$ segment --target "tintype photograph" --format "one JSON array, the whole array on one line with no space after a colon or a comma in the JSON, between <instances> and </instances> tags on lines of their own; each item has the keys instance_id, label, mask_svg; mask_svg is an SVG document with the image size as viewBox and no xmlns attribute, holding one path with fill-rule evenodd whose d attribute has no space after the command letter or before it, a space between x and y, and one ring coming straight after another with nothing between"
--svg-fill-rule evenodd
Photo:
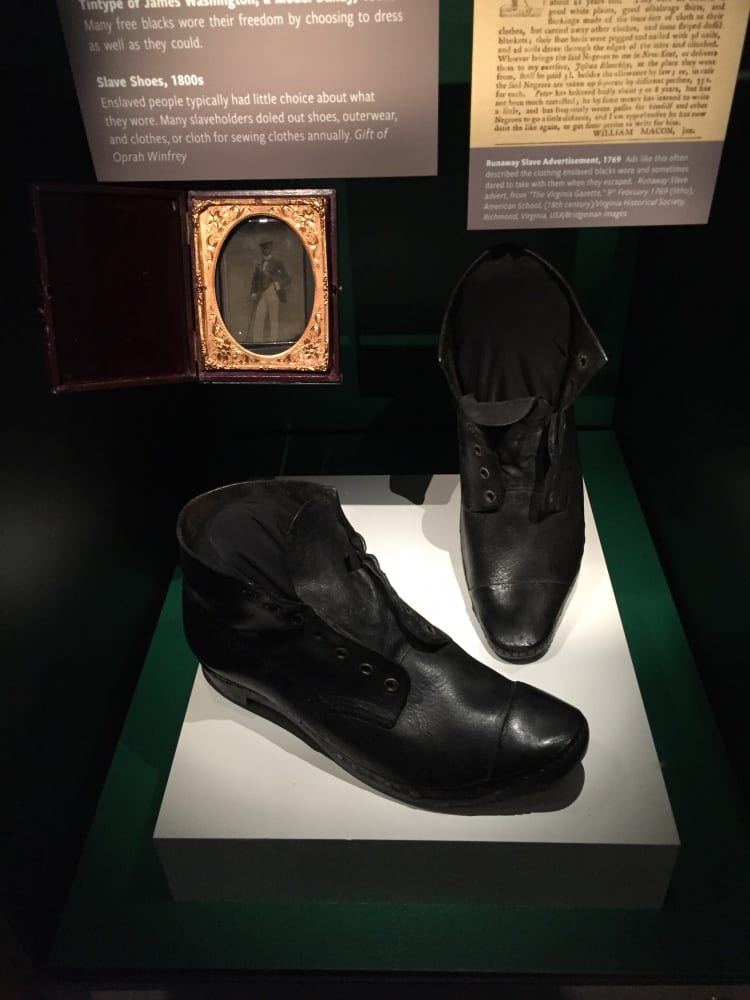
<instances>
[{"instance_id":1,"label":"tintype photograph","mask_svg":"<svg viewBox=\"0 0 750 1000\"><path fill-rule=\"evenodd\" d=\"M316 372L329 370L335 353L331 292L332 191L191 194L190 215L193 232L194 266L202 362L206 369L227 371Z\"/></svg>"},{"instance_id":2,"label":"tintype photograph","mask_svg":"<svg viewBox=\"0 0 750 1000\"><path fill-rule=\"evenodd\" d=\"M312 308L314 297L314 279L308 255L299 234L285 222L271 216L249 217L235 228L226 241L218 263L216 291L219 310L226 326L240 344L255 353L266 355L278 354L294 345L304 333Z\"/></svg>"}]
</instances>

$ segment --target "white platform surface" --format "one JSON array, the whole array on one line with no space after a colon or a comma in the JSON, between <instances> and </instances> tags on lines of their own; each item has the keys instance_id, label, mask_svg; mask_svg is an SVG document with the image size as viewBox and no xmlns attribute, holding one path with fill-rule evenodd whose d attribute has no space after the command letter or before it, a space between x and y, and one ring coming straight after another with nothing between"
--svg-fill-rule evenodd
<instances>
[{"instance_id":1,"label":"white platform surface","mask_svg":"<svg viewBox=\"0 0 750 1000\"><path fill-rule=\"evenodd\" d=\"M458 476L435 476L422 505L391 492L388 477L334 477L324 480L338 489L346 515L375 555L398 593L472 655L507 676L533 684L579 707L590 722L590 746L582 765L551 788L478 815L439 814L397 802L365 786L285 730L226 701L208 685L198 669L154 834L162 861L175 898L309 898L310 893L330 892L331 898L477 899L553 905L661 906L678 849L678 837L590 506L586 498L586 546L578 582L549 653L538 663L518 666L498 661L484 641L474 619L463 574L458 538L459 490Z\"/></svg>"}]
</instances>

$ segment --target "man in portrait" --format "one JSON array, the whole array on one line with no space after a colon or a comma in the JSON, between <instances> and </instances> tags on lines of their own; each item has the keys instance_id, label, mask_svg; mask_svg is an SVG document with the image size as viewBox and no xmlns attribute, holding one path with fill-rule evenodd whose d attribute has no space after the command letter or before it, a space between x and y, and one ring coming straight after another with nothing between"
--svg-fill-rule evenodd
<instances>
[{"instance_id":1,"label":"man in portrait","mask_svg":"<svg viewBox=\"0 0 750 1000\"><path fill-rule=\"evenodd\" d=\"M248 332L253 343L273 343L279 341L279 305L286 301L286 290L291 282L283 262L273 255L273 241L269 239L262 239L259 244L262 258L256 263L251 282L251 299L253 310Z\"/></svg>"}]
</instances>

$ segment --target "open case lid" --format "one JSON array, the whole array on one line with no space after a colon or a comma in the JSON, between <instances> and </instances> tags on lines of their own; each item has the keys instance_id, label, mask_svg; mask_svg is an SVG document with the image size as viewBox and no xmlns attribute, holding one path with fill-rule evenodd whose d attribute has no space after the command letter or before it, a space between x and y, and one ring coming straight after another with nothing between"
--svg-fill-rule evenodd
<instances>
[{"instance_id":1,"label":"open case lid","mask_svg":"<svg viewBox=\"0 0 750 1000\"><path fill-rule=\"evenodd\" d=\"M333 383L341 381L336 300L337 280L335 190L199 192L109 186L34 185L32 191L50 381L54 392L183 381ZM259 266L264 277L269 273L257 254L274 239L261 240L262 235L276 237L278 256L273 257L277 310L252 285Z\"/></svg>"},{"instance_id":2,"label":"open case lid","mask_svg":"<svg viewBox=\"0 0 750 1000\"><path fill-rule=\"evenodd\" d=\"M195 380L194 327L183 192L103 186L34 185L32 192L50 378L54 392Z\"/></svg>"}]
</instances>

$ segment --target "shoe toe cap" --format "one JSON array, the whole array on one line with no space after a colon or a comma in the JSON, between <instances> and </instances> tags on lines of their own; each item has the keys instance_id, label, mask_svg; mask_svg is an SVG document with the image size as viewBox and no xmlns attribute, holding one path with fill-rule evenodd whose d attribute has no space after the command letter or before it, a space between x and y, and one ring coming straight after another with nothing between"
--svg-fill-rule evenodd
<instances>
[{"instance_id":1,"label":"shoe toe cap","mask_svg":"<svg viewBox=\"0 0 750 1000\"><path fill-rule=\"evenodd\" d=\"M488 641L497 655L506 660L517 662L529 662L542 656L550 646L554 632L570 590L570 585L562 583L531 583L518 585L479 587L472 591L472 599L474 610Z\"/></svg>"},{"instance_id":2,"label":"shoe toe cap","mask_svg":"<svg viewBox=\"0 0 750 1000\"><path fill-rule=\"evenodd\" d=\"M502 731L495 766L495 776L535 776L549 780L567 772L583 757L588 743L588 723L579 710L549 694L524 683L518 683Z\"/></svg>"}]
</instances>

